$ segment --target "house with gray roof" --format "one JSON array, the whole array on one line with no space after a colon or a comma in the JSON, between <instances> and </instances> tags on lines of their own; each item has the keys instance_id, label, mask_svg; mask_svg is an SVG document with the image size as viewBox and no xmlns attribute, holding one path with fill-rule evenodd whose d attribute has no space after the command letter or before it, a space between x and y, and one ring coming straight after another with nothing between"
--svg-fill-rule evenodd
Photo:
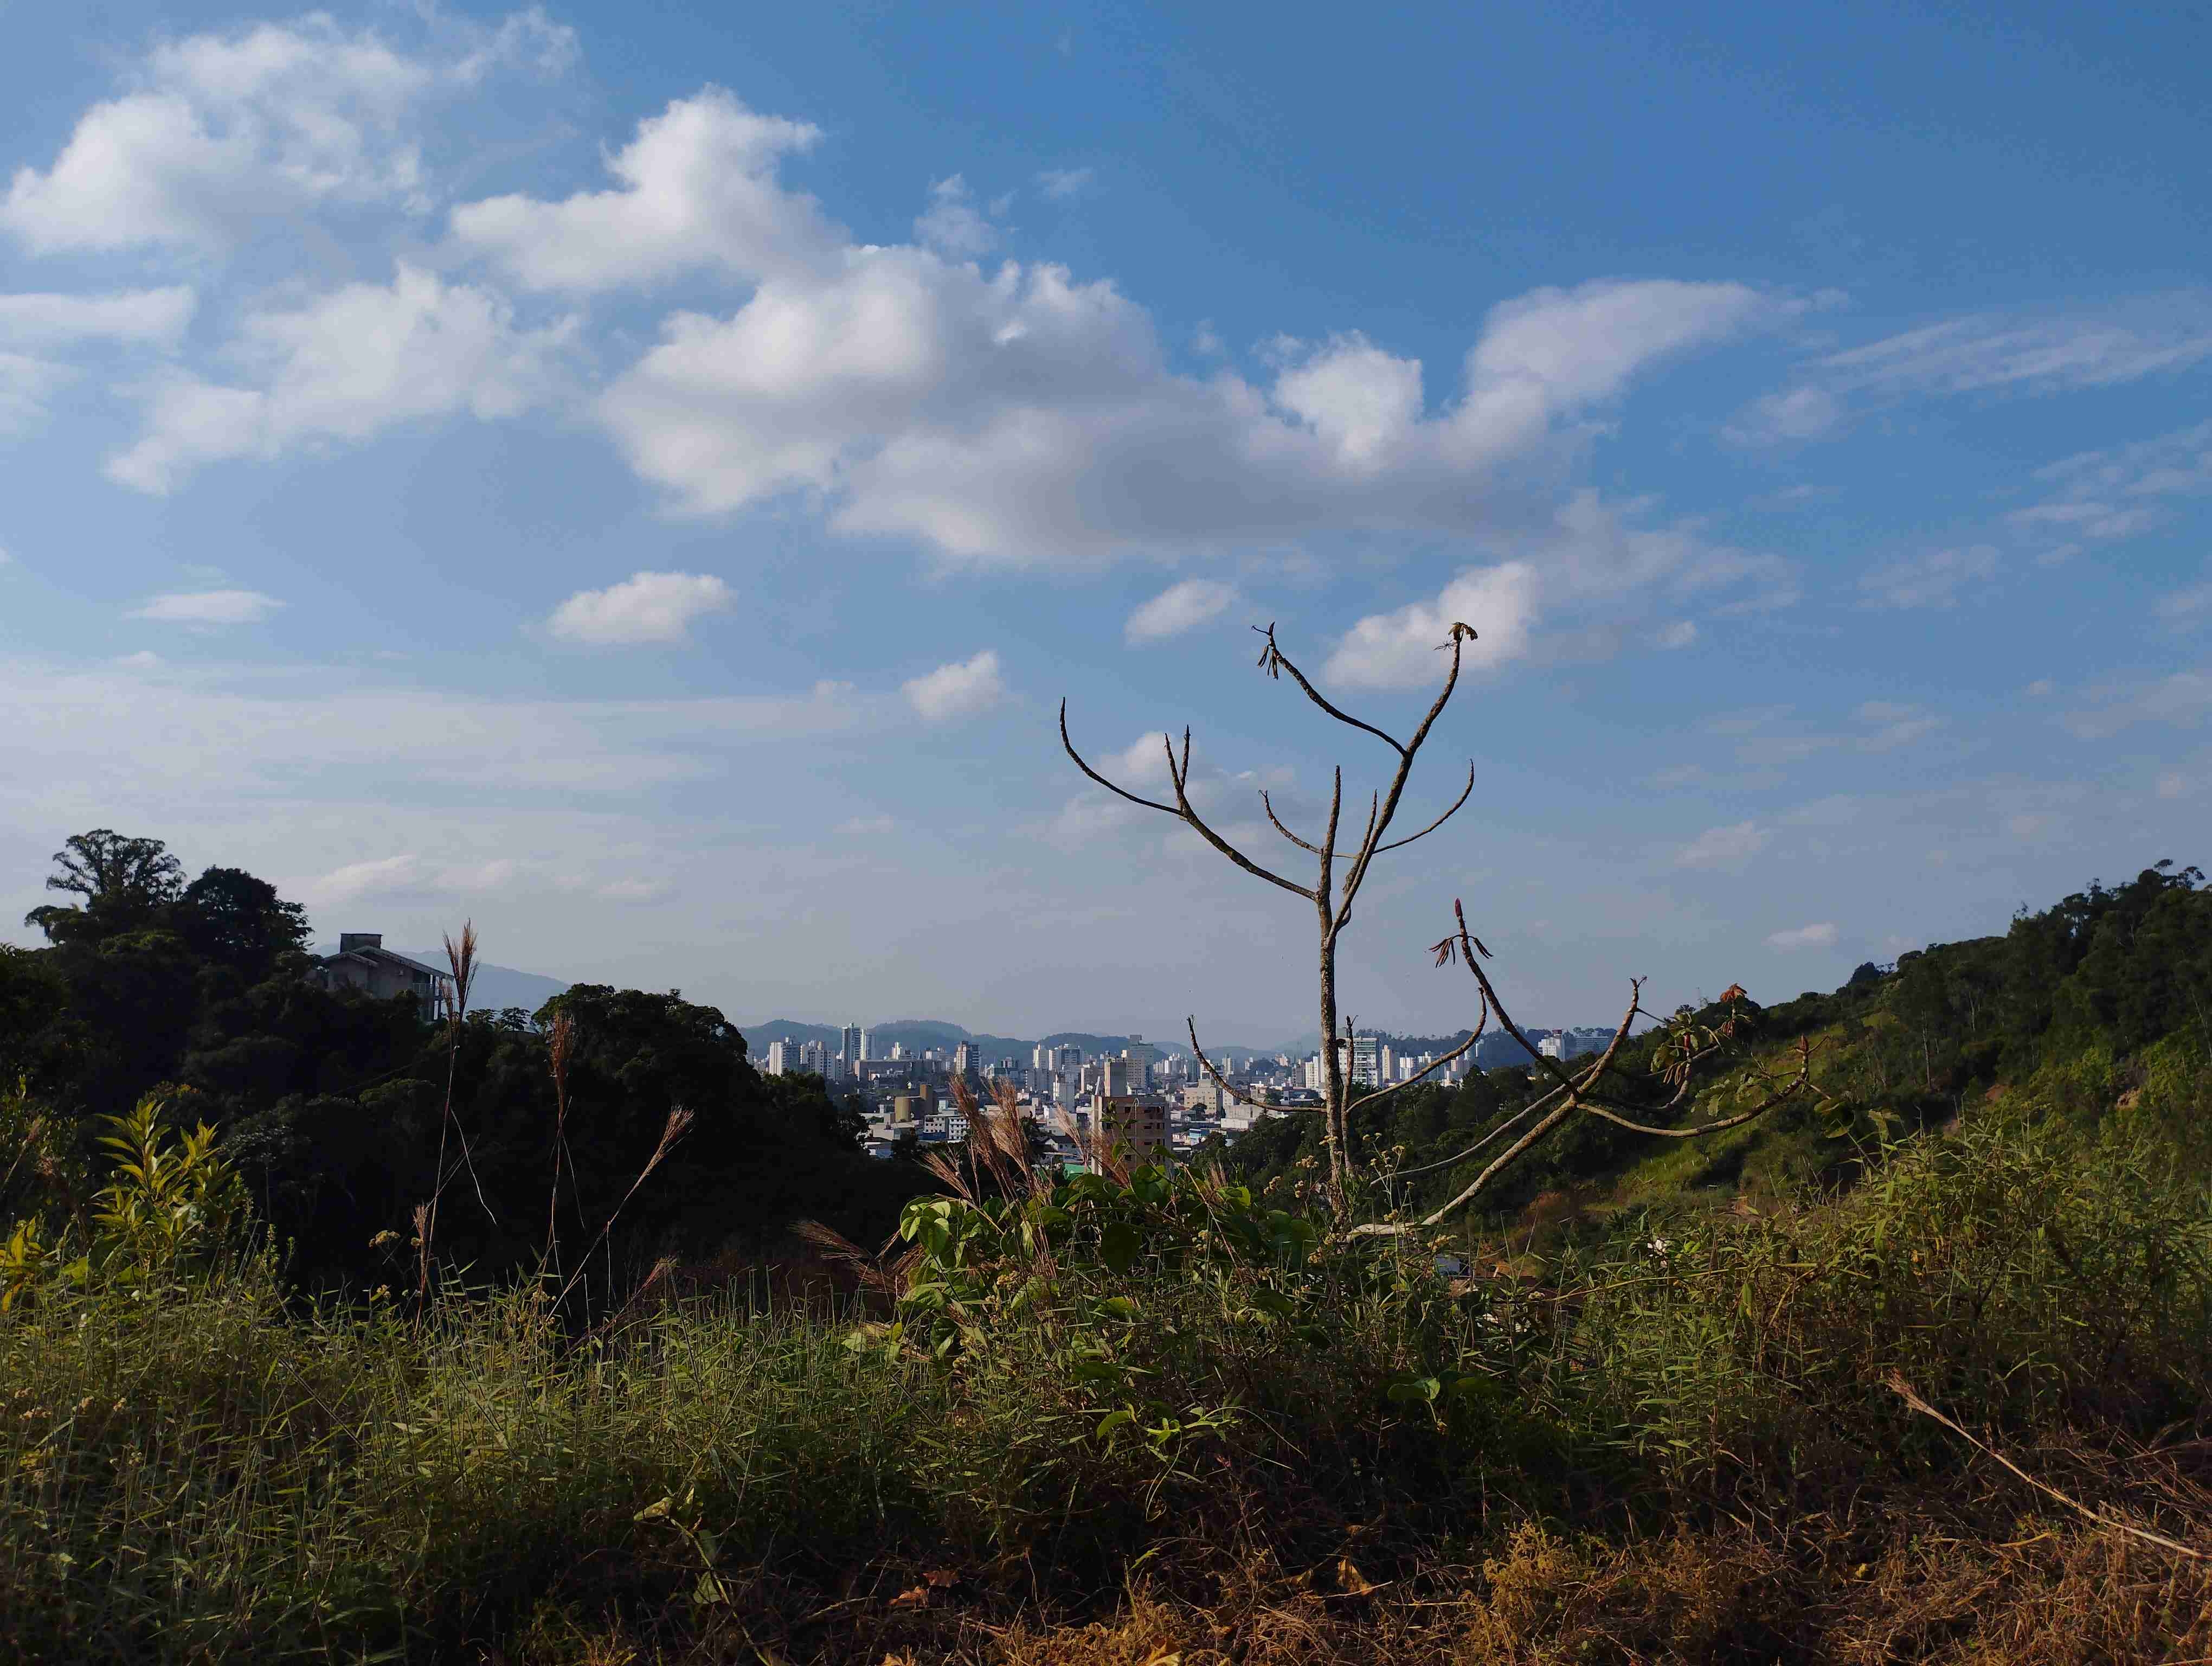
<instances>
[{"instance_id":1,"label":"house with gray roof","mask_svg":"<svg viewBox=\"0 0 2212 1666\"><path fill-rule=\"evenodd\" d=\"M428 1018L449 1009L452 974L383 947L381 933L343 933L337 953L315 958L310 976L320 987L334 990L344 988L356 988L379 999L413 994L422 1015Z\"/></svg>"}]
</instances>

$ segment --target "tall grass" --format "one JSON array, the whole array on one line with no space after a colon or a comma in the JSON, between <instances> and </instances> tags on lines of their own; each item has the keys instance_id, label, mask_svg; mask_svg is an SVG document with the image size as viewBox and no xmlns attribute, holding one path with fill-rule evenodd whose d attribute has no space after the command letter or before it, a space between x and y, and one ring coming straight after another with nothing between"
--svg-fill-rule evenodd
<instances>
[{"instance_id":1,"label":"tall grass","mask_svg":"<svg viewBox=\"0 0 2212 1666\"><path fill-rule=\"evenodd\" d=\"M428 1308L299 1309L253 1262L164 1283L59 1283L0 1321L0 1651L45 1660L472 1659L493 1649L582 1658L606 1635L744 1659L886 1653L854 1616L924 1614L950 1581L1000 1624L1114 1605L1133 1577L1157 1582L1177 1638L1279 1576L1267 1612L1299 1613L1317 1658L1365 1614L1416 1658L1695 1658L1791 1646L1790 1626L1875 1624L1861 1587L1938 1516L2006 1568L2014 1538L2079 1560L2087 1527L2053 1528L2048 1506L1882 1388L1890 1371L2026 1462L2199 1545L2207 1541L2190 1457L2212 1404L2212 1209L2196 1176L2145 1133L1990 1117L1893 1149L1852 1194L1761 1214L1650 1213L1562 1248L1537 1277L1447 1290L1420 1258L1327 1252L1293 1269L1068 1263L964 1345L937 1357L865 1313L771 1313L743 1298L678 1305L583 1338L562 1329L544 1291L450 1292ZM2172 1579L2124 1587L2136 1617L2081 1636L2152 1636L2212 1591Z\"/></svg>"}]
</instances>

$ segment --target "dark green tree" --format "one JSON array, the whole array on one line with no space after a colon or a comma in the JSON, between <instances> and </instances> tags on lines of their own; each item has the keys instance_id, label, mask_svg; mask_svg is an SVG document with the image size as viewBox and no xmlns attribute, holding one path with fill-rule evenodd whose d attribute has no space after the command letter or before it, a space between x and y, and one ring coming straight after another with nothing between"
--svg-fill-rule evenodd
<instances>
[{"instance_id":1,"label":"dark green tree","mask_svg":"<svg viewBox=\"0 0 2212 1666\"><path fill-rule=\"evenodd\" d=\"M204 960L251 984L268 976L283 956L303 951L310 932L302 906L283 900L272 885L236 867L210 866L185 889L169 913L173 927L191 950Z\"/></svg>"},{"instance_id":2,"label":"dark green tree","mask_svg":"<svg viewBox=\"0 0 2212 1666\"><path fill-rule=\"evenodd\" d=\"M70 837L52 859L60 870L45 881L47 890L75 894L85 900L79 905L46 905L27 912L24 923L39 927L50 942L59 943L92 930L103 936L144 926L182 890L182 866L161 840L122 836L109 829L97 829Z\"/></svg>"}]
</instances>

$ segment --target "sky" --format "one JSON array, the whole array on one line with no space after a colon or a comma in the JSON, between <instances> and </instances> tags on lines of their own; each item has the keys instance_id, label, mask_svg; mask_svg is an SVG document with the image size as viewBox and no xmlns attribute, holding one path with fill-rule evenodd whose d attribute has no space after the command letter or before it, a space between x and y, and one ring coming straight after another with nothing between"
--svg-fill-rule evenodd
<instances>
[{"instance_id":1,"label":"sky","mask_svg":"<svg viewBox=\"0 0 2212 1666\"><path fill-rule=\"evenodd\" d=\"M2212 782L2212 286L2205 18L2178 7L1279 7L368 5L318 11L0 4L0 933L15 943L63 838L104 825L275 880L315 924L420 945L472 917L491 960L560 977L680 990L743 1021L938 1017L997 1033L1163 1029L1190 1012L1232 1041L1294 1035L1313 1008L1313 909L1084 779L1060 751L1057 708L1096 767L1157 799L1161 733L1192 727L1192 801L1255 860L1311 882L1261 806L1316 839L1335 768L1358 815L1396 757L1256 666L1261 626L1334 702L1402 737L1436 697L1455 623L1477 631L1397 824L1410 832L1475 781L1457 818L1376 865L1343 938L1343 1007L1366 1026L1437 1032L1472 1021L1468 985L1427 954L1462 898L1523 1023L1609 1022L1638 975L1660 1010L1735 983L1776 1000L2161 860L2200 860Z\"/></svg>"}]
</instances>

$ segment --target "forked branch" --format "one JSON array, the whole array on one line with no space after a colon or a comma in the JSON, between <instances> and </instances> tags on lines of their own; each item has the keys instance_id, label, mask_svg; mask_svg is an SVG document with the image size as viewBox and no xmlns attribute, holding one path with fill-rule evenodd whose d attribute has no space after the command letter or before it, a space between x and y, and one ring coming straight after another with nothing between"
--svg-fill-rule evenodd
<instances>
[{"instance_id":1,"label":"forked branch","mask_svg":"<svg viewBox=\"0 0 2212 1666\"><path fill-rule=\"evenodd\" d=\"M1506 1010L1480 963L1491 954L1468 927L1462 903L1454 901L1455 930L1433 947L1438 966L1460 958L1478 982L1485 1018L1494 1012L1502 1027L1554 1080L1552 1089L1453 1157L1401 1173L1400 1178L1455 1165L1477 1154L1548 1106L1552 1108L1451 1199L1416 1223L1373 1222L1352 1229L1351 1237L1397 1237L1432 1229L1480 1194L1495 1177L1579 1110L1634 1132L1665 1138L1693 1140L1749 1123L1811 1088L1814 1048L1808 1037L1799 1039L1796 1072L1778 1085L1769 1077L1759 1101L1742 1111L1682 1128L1644 1122L1630 1107L1599 1098L1595 1091L1612 1068L1638 1016L1650 1016L1641 1005L1642 979L1632 980L1629 1003L1606 1049L1593 1064L1572 1073L1532 1043ZM1700 1030L1682 1018L1680 1048L1658 1072L1677 1087L1663 1108L1670 1110L1692 1097L1697 1065L1719 1050L1741 1020L1732 1014L1714 1030ZM1740 986L1732 986L1723 1000L1730 1005L1744 997Z\"/></svg>"}]
</instances>

